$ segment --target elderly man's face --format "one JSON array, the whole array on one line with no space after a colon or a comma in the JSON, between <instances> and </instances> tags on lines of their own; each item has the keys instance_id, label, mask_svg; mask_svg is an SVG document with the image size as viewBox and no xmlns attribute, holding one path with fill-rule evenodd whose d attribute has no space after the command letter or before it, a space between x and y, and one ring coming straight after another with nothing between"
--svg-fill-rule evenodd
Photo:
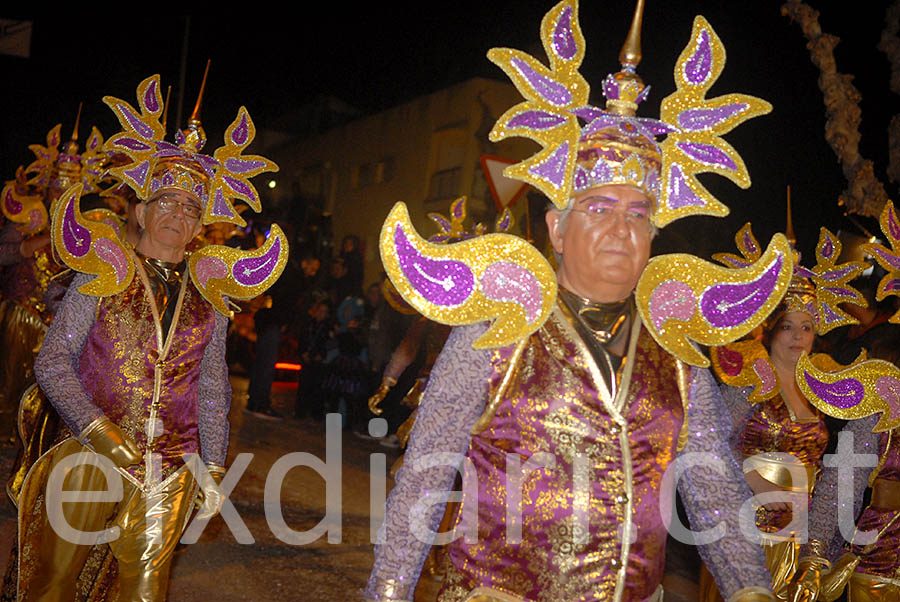
<instances>
[{"instance_id":1,"label":"elderly man's face","mask_svg":"<svg viewBox=\"0 0 900 602\"><path fill-rule=\"evenodd\" d=\"M649 259L651 239L650 201L641 191L627 185L607 185L586 190L574 197L572 210L564 221L560 220L562 213L550 210L546 217L553 248L562 256L558 272L559 283L577 295L599 302L613 302L626 298L633 290Z\"/></svg>"},{"instance_id":2,"label":"elderly man's face","mask_svg":"<svg viewBox=\"0 0 900 602\"><path fill-rule=\"evenodd\" d=\"M181 191L167 190L146 203L139 204L136 210L138 221L143 229L137 249L149 256L169 261L173 255L184 254L184 249L191 240L198 235L202 227L200 217L201 205L195 198Z\"/></svg>"}]
</instances>

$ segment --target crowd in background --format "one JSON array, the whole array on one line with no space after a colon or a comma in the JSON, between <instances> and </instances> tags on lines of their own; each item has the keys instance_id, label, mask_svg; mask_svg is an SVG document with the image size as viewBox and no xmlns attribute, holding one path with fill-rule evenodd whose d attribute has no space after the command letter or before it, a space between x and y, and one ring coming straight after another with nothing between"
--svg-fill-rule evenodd
<instances>
[{"instance_id":1,"label":"crowd in background","mask_svg":"<svg viewBox=\"0 0 900 602\"><path fill-rule=\"evenodd\" d=\"M263 295L246 304L233 323L229 337L228 360L233 373L245 373L249 378L247 411L263 419L282 420L284 409L273 409L271 402L272 383L278 380L297 381L297 393L293 416L321 421L327 413L340 412L345 427L365 438L369 413L365 402L380 383L383 371L412 321L412 317L395 311L382 295L383 275L364 290L363 253L358 236L347 234L333 254L328 248L318 252L310 247L292 248L291 256L279 281ZM409 410L395 409L388 412L393 432L408 414ZM397 445L395 436L382 441L388 446Z\"/></svg>"}]
</instances>

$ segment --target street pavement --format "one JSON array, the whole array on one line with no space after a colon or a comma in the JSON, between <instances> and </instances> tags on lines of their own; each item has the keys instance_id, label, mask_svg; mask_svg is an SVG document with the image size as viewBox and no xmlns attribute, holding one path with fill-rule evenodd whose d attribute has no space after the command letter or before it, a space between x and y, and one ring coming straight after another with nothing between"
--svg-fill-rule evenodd
<instances>
[{"instance_id":1,"label":"street pavement","mask_svg":"<svg viewBox=\"0 0 900 602\"><path fill-rule=\"evenodd\" d=\"M328 493L324 477L307 465L326 461L326 427L321 421L293 419L296 384L277 382L273 388L273 407L286 418L282 421L265 420L245 412L247 379L232 377L234 396L230 414L231 430L228 465L249 461L230 495L235 511L227 522L221 515L210 521L195 544L179 546L172 571L169 598L172 602L212 600L216 602L273 601L297 602L359 600L372 565L373 553L370 515L370 462L389 467L401 453L355 436L348 430L335 434L333 446L339 442L340 488L335 476ZM667 602L697 600L698 559L693 549L670 541L665 589ZM13 505L6 500L0 504L0 548L4 557L15 536L15 515ZM326 494L340 495L339 512L328 525L322 524L326 515ZM0 446L0 470L9 471L15 451L11 445ZM433 599L434 585L425 581L416 596L417 602ZM328 526L331 530L309 542L302 541L303 533ZM394 482L386 477L387 492ZM266 501L267 479L270 499Z\"/></svg>"}]
</instances>

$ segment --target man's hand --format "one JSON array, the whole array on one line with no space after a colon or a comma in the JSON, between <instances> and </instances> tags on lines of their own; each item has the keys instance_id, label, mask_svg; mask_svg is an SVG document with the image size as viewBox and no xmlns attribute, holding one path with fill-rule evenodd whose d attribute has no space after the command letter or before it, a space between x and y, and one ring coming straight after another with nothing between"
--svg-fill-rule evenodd
<instances>
[{"instance_id":1,"label":"man's hand","mask_svg":"<svg viewBox=\"0 0 900 602\"><path fill-rule=\"evenodd\" d=\"M213 489L206 490L201 486L198 492L198 503L199 509L195 518L201 520L210 520L219 513L225 500L225 496L218 487L224 477L226 470L224 467L213 464L207 464L207 470L217 486Z\"/></svg>"},{"instance_id":2,"label":"man's hand","mask_svg":"<svg viewBox=\"0 0 900 602\"><path fill-rule=\"evenodd\" d=\"M107 418L103 417L95 421L84 430L79 438L82 441L88 441L95 452L107 457L118 467L126 467L139 463L142 458L142 454L135 444L127 438L122 430Z\"/></svg>"}]
</instances>

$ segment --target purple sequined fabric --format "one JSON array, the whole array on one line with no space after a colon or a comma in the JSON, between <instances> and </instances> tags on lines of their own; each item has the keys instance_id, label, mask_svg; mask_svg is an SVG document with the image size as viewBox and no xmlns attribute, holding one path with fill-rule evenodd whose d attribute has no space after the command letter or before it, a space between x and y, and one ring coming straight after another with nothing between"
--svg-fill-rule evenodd
<instances>
[{"instance_id":1,"label":"purple sequined fabric","mask_svg":"<svg viewBox=\"0 0 900 602\"><path fill-rule=\"evenodd\" d=\"M64 421L74 433L81 433L91 422L104 415L87 393L79 375L79 364L95 319L99 298L81 294L77 288L93 279L93 275L77 274L64 297L63 302L49 330L35 364L35 374L39 384ZM206 461L224 464L228 441L228 429L227 414L230 406L231 394L225 359L225 341L228 319L216 313L213 333L204 351L198 375L198 428L202 458Z\"/></svg>"},{"instance_id":2,"label":"purple sequined fabric","mask_svg":"<svg viewBox=\"0 0 900 602\"><path fill-rule=\"evenodd\" d=\"M828 467L827 456L821 479L816 488L810 505L809 522L809 537L828 543L828 558L833 561L839 557L846 542L839 529L839 506L843 506L843 511L854 518L858 516L869 475L872 470L871 466L841 471L845 474L839 475L838 467ZM853 433L853 451L858 454L878 454L878 438L872 431L877 421L877 415L848 422L841 433ZM851 494L842 499L838 494L839 486ZM852 527L846 535L852 538Z\"/></svg>"},{"instance_id":3,"label":"purple sequined fabric","mask_svg":"<svg viewBox=\"0 0 900 602\"><path fill-rule=\"evenodd\" d=\"M708 370L693 368L688 415L688 440L682 453L700 452L708 454L722 462L723 474L710 467L696 466L687 471L679 482L679 491L685 503L685 509L694 532L709 529L721 523L726 527L725 537L710 544L699 546L698 551L713 576L720 591L726 599L740 589L752 586L768 587L771 582L762 548L742 536L738 520L740 506L753 495L743 476L741 467L728 443L734 429L728 410L714 379Z\"/></svg>"},{"instance_id":4,"label":"purple sequined fabric","mask_svg":"<svg viewBox=\"0 0 900 602\"><path fill-rule=\"evenodd\" d=\"M438 466L413 472L408 468L425 455L436 452L464 455L468 448L471 429L483 410L491 368L489 351L472 349L472 343L487 329L485 324L453 329L434 366L405 455L404 466L397 474L397 482L388 499L385 520L375 551L375 561L365 594L367 598L378 600L412 599L415 586L431 545L418 540L410 529L410 512L419 500L451 490L458 471L454 466ZM432 531L436 531L444 510L443 503L429 507L426 523Z\"/></svg>"},{"instance_id":5,"label":"purple sequined fabric","mask_svg":"<svg viewBox=\"0 0 900 602\"><path fill-rule=\"evenodd\" d=\"M411 599L430 545L419 541L410 530L410 518L416 507L450 489L457 474L455 466L441 466L412 472L411 466L429 453L444 452L461 456L467 452L472 425L483 410L491 369L489 352L471 349L471 343L485 330L482 325L455 329L434 368L397 483L388 500L386 520L375 551L375 563L365 594L367 598L378 600ZM693 466L679 479L679 490L684 497L693 529L702 530L724 523L727 537L702 547L701 552L726 597L747 586L767 586L770 580L761 548L740 537L737 520L739 505L751 495L727 443L732 428L711 374L705 370L695 370L691 382L691 403L688 409L689 437L684 451L710 454L718 461L715 467ZM417 514L431 530L435 530L443 513L443 504L435 503Z\"/></svg>"}]
</instances>

